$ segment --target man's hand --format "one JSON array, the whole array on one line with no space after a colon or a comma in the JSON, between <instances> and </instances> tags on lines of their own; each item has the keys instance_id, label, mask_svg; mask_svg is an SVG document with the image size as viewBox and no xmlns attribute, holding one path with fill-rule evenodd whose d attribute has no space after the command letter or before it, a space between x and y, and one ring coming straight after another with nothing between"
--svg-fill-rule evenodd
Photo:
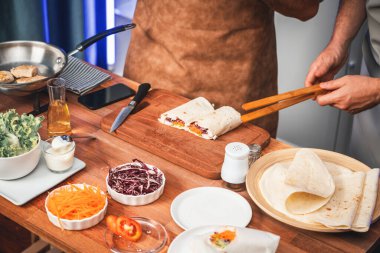
<instances>
[{"instance_id":1,"label":"man's hand","mask_svg":"<svg viewBox=\"0 0 380 253\"><path fill-rule=\"evenodd\" d=\"M337 45L329 44L321 53L311 65L305 81L305 86L308 87L318 83L332 80L336 74L344 64L347 59L348 55L348 46L341 45Z\"/></svg>"},{"instance_id":2,"label":"man's hand","mask_svg":"<svg viewBox=\"0 0 380 253\"><path fill-rule=\"evenodd\" d=\"M321 106L330 105L342 110L345 110L351 113L357 113L370 108L380 103L380 78L374 78L363 76L354 75L352 76L345 76L341 78L331 81L319 84L324 89L330 91L330 92L324 95L318 96L316 100Z\"/></svg>"},{"instance_id":3,"label":"man's hand","mask_svg":"<svg viewBox=\"0 0 380 253\"><path fill-rule=\"evenodd\" d=\"M339 9L334 28L334 32L328 45L311 65L310 69L305 81L305 86L308 87L315 84L332 80L334 76L344 64L347 59L350 44L360 28L366 17L365 0L341 0L340 3Z\"/></svg>"}]
</instances>

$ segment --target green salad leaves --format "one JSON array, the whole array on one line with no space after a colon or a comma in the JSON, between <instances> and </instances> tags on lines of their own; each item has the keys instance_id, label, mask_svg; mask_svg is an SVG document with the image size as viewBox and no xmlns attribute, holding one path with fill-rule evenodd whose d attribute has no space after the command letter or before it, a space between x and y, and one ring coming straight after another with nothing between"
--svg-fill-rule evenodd
<instances>
[{"instance_id":1,"label":"green salad leaves","mask_svg":"<svg viewBox=\"0 0 380 253\"><path fill-rule=\"evenodd\" d=\"M19 155L29 151L38 144L38 131L44 118L42 116L38 117L34 117L33 115L27 115L25 114L19 115L14 108L8 111L0 114L0 157L11 157Z\"/></svg>"}]
</instances>

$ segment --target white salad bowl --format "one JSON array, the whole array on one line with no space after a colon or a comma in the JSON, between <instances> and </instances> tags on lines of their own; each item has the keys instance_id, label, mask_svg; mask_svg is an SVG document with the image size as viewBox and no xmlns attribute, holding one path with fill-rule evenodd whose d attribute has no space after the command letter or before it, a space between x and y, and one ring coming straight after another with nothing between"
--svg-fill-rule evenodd
<instances>
[{"instance_id":1,"label":"white salad bowl","mask_svg":"<svg viewBox=\"0 0 380 253\"><path fill-rule=\"evenodd\" d=\"M48 208L48 204L49 198L54 192L55 191L63 187L70 187L67 185L65 185L60 187L49 193L45 200L45 207L48 218L51 223L60 228L62 228L66 230L81 230L86 229L92 227L96 225L104 219L107 210L108 202L107 198L105 198L105 204L103 208L97 213L87 218L82 219L78 220L60 219L59 220L57 216L50 212ZM73 184L76 186L82 188L84 187L83 184ZM101 193L105 195L105 194L102 190Z\"/></svg>"},{"instance_id":2,"label":"white salad bowl","mask_svg":"<svg viewBox=\"0 0 380 253\"><path fill-rule=\"evenodd\" d=\"M161 173L162 177L162 184L158 189L153 192L143 195L137 195L137 196L120 193L111 188L108 183L108 179L109 175L107 175L106 180L106 184L108 193L110 194L111 198L122 204L127 205L133 206L146 205L153 202L159 198L163 193L166 179L164 174L160 169L156 168L159 173ZM147 164L146 164L149 169L153 168L154 166Z\"/></svg>"},{"instance_id":3,"label":"white salad bowl","mask_svg":"<svg viewBox=\"0 0 380 253\"><path fill-rule=\"evenodd\" d=\"M37 144L34 148L27 152L23 154L17 156L11 157L0 157L0 179L5 180L11 180L20 178L25 176L32 172L36 168L41 156L41 148L40 150L41 140L40 135L38 135L39 139Z\"/></svg>"}]
</instances>

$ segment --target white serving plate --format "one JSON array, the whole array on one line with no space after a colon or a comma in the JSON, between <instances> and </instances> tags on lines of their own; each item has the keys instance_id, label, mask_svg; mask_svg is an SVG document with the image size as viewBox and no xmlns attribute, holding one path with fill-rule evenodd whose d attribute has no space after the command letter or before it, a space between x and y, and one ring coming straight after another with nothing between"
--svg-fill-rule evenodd
<instances>
[{"instance_id":1,"label":"white serving plate","mask_svg":"<svg viewBox=\"0 0 380 253\"><path fill-rule=\"evenodd\" d=\"M14 204L19 206L24 204L58 184L77 172L83 169L86 164L82 161L76 158L75 157L73 167L69 170L63 173L55 173L49 170L46 165L45 159L41 156L40 160L36 168L29 174L24 177L18 179L12 180L0 180L0 195Z\"/></svg>"},{"instance_id":2,"label":"white serving plate","mask_svg":"<svg viewBox=\"0 0 380 253\"><path fill-rule=\"evenodd\" d=\"M176 224L185 230L201 226L214 225L228 225L238 227L246 227L249 223L252 217L252 210L247 200L240 195L233 191L218 187L199 187L184 192L178 195L173 201L171 205L171 215Z\"/></svg>"}]
</instances>

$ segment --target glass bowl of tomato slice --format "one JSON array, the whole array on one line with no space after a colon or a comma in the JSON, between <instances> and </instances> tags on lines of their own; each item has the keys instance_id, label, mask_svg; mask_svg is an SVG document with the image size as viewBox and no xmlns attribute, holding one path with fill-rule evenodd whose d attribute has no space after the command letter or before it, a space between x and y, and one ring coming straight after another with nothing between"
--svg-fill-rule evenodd
<instances>
[{"instance_id":1,"label":"glass bowl of tomato slice","mask_svg":"<svg viewBox=\"0 0 380 253\"><path fill-rule=\"evenodd\" d=\"M131 217L129 218L121 216L112 221L115 223L113 227L109 225L109 217L107 217L107 228L105 234L105 241L111 252L118 253L158 253L164 248L168 240L168 236L165 227L159 223L151 219L140 217ZM137 225L133 222L139 223Z\"/></svg>"}]
</instances>

